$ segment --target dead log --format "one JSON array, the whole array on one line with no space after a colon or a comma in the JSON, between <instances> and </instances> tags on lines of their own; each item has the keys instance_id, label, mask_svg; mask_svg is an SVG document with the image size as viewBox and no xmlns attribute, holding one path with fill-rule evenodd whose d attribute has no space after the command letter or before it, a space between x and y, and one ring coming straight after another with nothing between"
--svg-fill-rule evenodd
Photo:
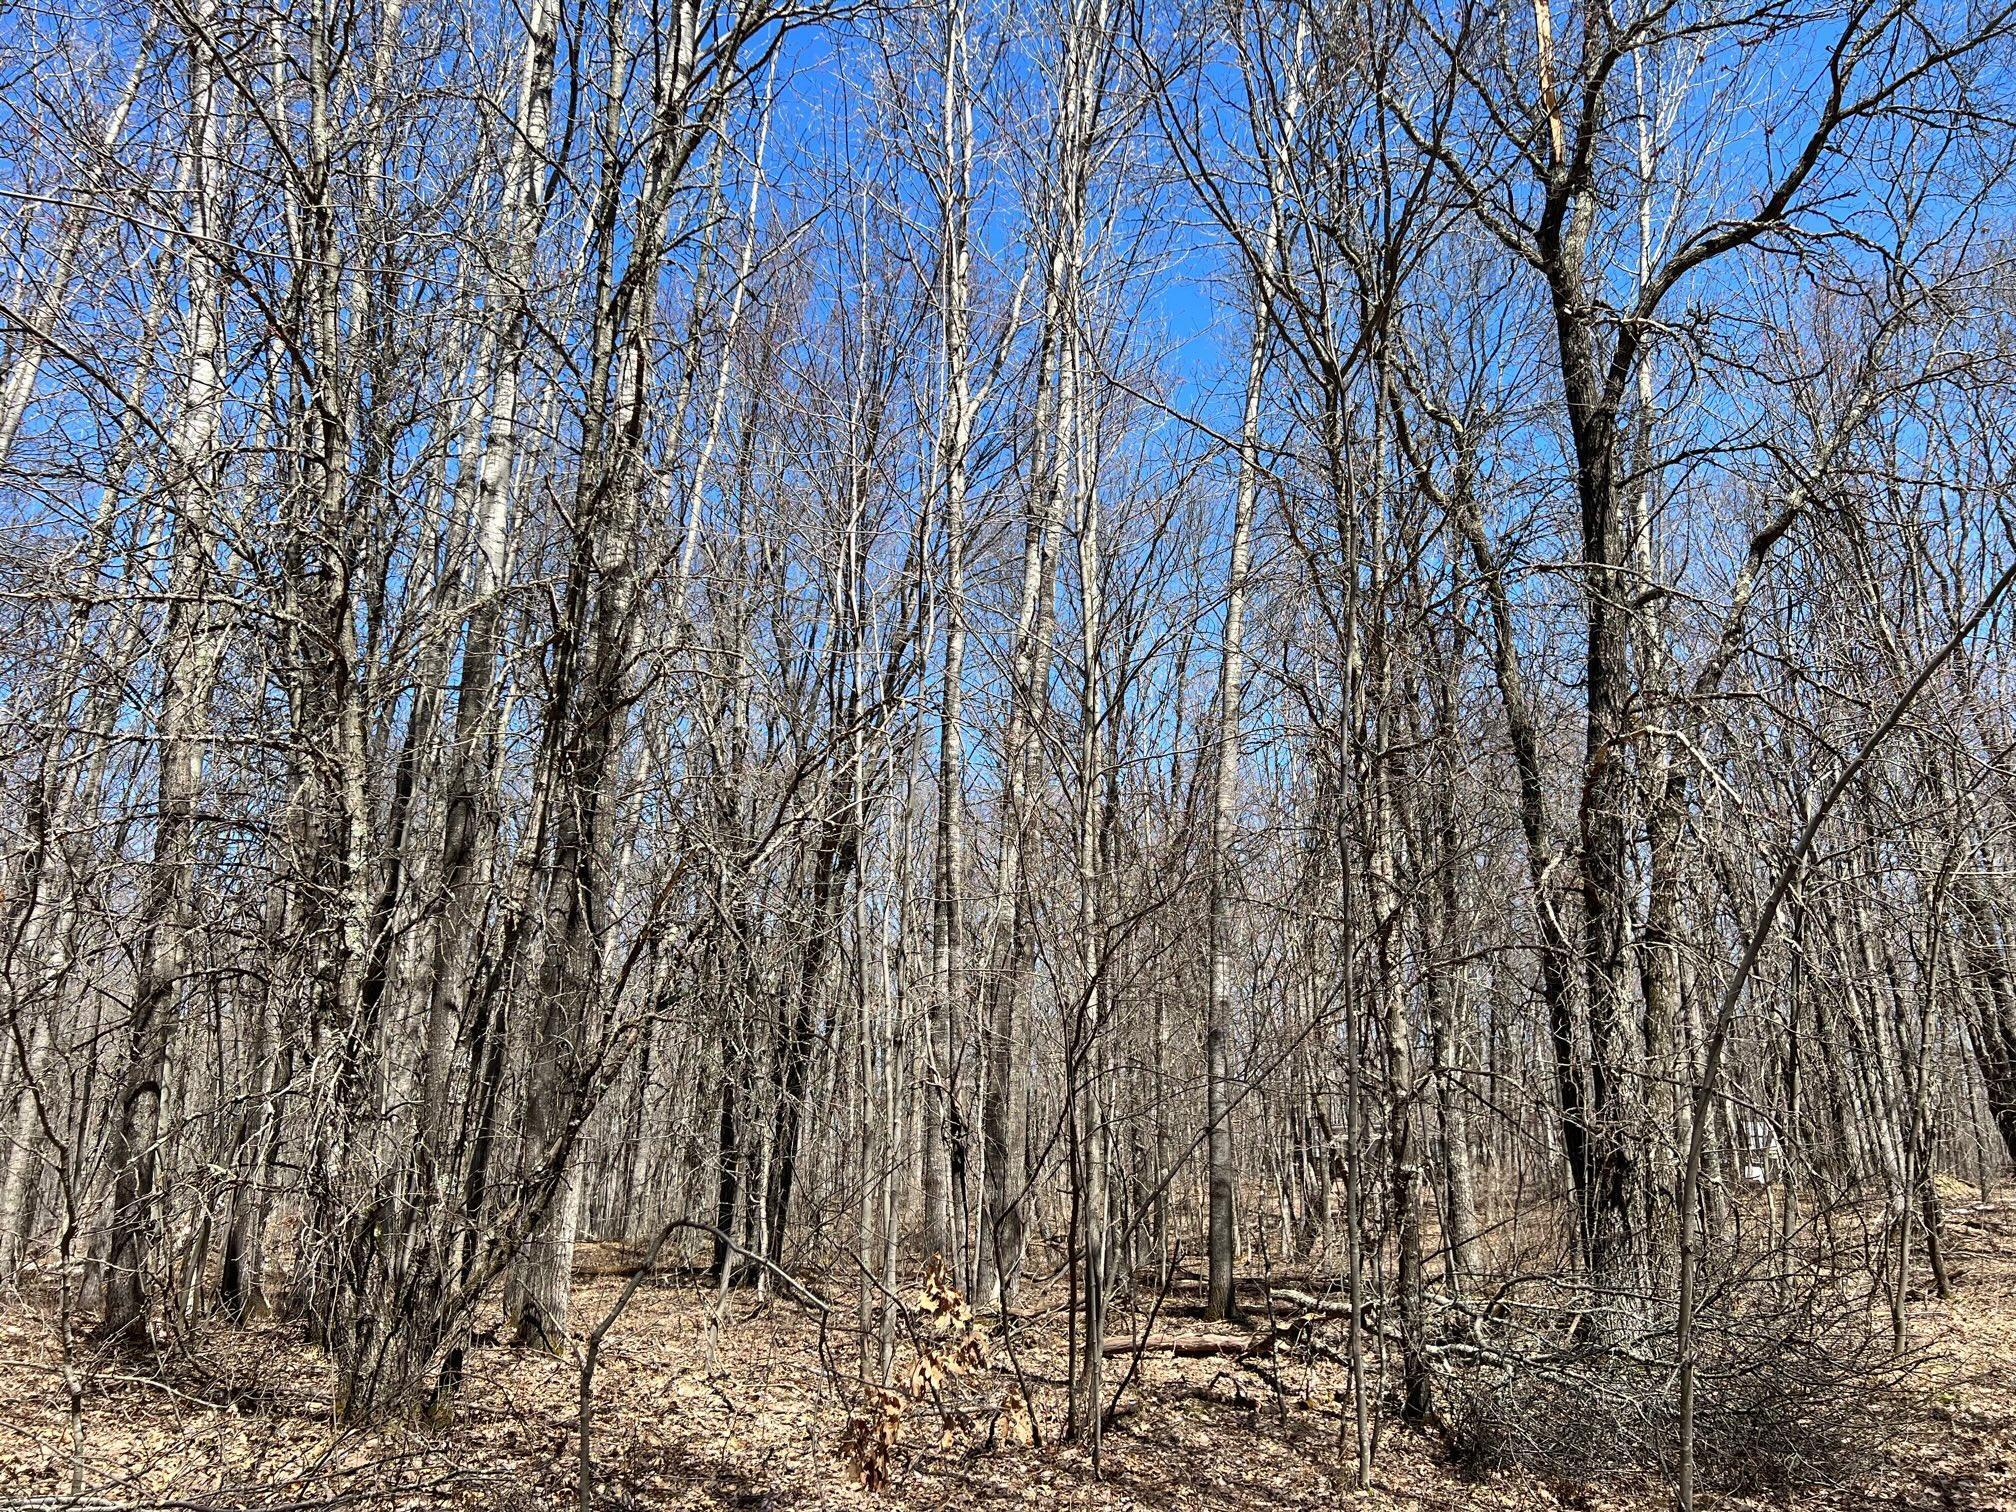
<instances>
[{"instance_id":1,"label":"dead log","mask_svg":"<svg viewBox=\"0 0 2016 1512\"><path fill-rule=\"evenodd\" d=\"M1297 1310L1307 1315L1348 1319L1352 1315L1348 1300L1323 1298L1311 1293L1283 1288L1274 1288L1270 1294L1272 1301Z\"/></svg>"},{"instance_id":2,"label":"dead log","mask_svg":"<svg viewBox=\"0 0 2016 1512\"><path fill-rule=\"evenodd\" d=\"M1226 1355L1235 1356L1272 1347L1272 1336L1268 1331L1255 1334L1155 1334L1138 1341L1130 1338L1108 1339L1102 1347L1102 1353L1109 1356L1134 1354L1166 1353L1179 1357L1196 1358Z\"/></svg>"}]
</instances>

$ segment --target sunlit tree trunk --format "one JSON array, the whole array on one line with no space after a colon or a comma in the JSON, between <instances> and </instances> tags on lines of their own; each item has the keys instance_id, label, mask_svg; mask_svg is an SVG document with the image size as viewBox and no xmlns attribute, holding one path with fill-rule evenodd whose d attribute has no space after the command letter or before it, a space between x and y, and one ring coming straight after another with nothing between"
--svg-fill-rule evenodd
<instances>
[{"instance_id":1,"label":"sunlit tree trunk","mask_svg":"<svg viewBox=\"0 0 2016 1512\"><path fill-rule=\"evenodd\" d=\"M153 1228L162 1079L177 998L189 966L192 922L188 913L197 842L197 805L202 783L205 730L219 647L210 598L215 447L223 395L221 290L214 263L221 148L214 76L201 43L189 52L188 232L184 247L182 386L169 454L173 475L166 607L157 653L160 668L156 768L157 799L151 863L136 921L139 943L132 1007L126 1028L125 1064L117 1083L106 1163L112 1182L111 1226L105 1259L104 1324L106 1331L142 1339L147 1329L147 1277Z\"/></svg>"}]
</instances>

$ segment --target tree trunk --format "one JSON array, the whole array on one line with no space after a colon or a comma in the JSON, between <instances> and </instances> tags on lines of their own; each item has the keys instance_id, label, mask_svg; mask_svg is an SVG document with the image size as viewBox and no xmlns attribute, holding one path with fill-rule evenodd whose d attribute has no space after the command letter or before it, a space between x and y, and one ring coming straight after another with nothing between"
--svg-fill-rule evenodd
<instances>
[{"instance_id":1,"label":"tree trunk","mask_svg":"<svg viewBox=\"0 0 2016 1512\"><path fill-rule=\"evenodd\" d=\"M105 1267L104 1329L108 1333L143 1340L147 1325L146 1279L152 1241L161 1086L177 999L190 964L189 898L196 855L196 807L202 780L205 729L218 652L214 616L208 605L214 442L222 398L220 289L212 260L220 144L214 85L204 43L190 49L189 230L184 257L186 321L183 395L173 434L172 550L168 570L168 605L159 641L161 669L157 755L157 809L152 862L137 912L138 963L126 1033L126 1061L113 1100L112 1131L105 1161L114 1187Z\"/></svg>"}]
</instances>

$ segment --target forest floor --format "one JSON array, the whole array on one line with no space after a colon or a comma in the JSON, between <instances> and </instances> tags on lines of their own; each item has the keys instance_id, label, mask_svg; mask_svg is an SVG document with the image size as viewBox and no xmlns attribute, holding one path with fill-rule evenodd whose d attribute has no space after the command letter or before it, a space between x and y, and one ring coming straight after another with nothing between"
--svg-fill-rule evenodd
<instances>
[{"instance_id":1,"label":"forest floor","mask_svg":"<svg viewBox=\"0 0 2016 1512\"><path fill-rule=\"evenodd\" d=\"M1451 1466L1434 1434L1382 1422L1372 1489L1351 1493L1339 1451L1348 1420L1336 1380L1284 1367L1275 1386L1230 1359L1145 1353L1126 1407L1106 1436L1099 1481L1082 1447L1063 1442L1064 1313L1032 1297L1014 1355L1035 1406L1036 1445L1010 1395L1017 1376L996 1339L982 1368L946 1381L941 1399L968 1408L964 1425L922 1405L903 1412L886 1491L861 1489L843 1447L859 1388L837 1393L828 1362L849 1382L855 1371L852 1303L835 1306L823 1340L816 1309L732 1292L717 1335L712 1290L652 1277L607 1337L596 1379L593 1442L600 1512L671 1507L876 1509L1084 1508L1651 1509L1667 1501L1652 1481L1554 1485L1518 1472L1468 1479ZM279 1323L201 1333L166 1362L95 1361L80 1420L83 1500L70 1500L73 1440L48 1316L29 1299L0 1300L0 1508L371 1509L474 1508L530 1512L574 1506L578 1366L492 1345L476 1349L454 1425L342 1432L333 1425L330 1372L320 1356ZM1703 1497L1708 1507L2016 1511L2016 1195L1951 1206L1948 1223L1955 1296L1914 1300L1911 1327L1927 1358L1888 1411L1885 1431L1855 1483L1758 1498ZM621 1290L620 1253L591 1246L577 1275L577 1317L598 1320ZM1215 1333L1181 1306L1157 1319L1154 1336ZM899 1385L917 1358L906 1343L897 1353ZM1109 1391L1128 1360L1108 1360Z\"/></svg>"}]
</instances>

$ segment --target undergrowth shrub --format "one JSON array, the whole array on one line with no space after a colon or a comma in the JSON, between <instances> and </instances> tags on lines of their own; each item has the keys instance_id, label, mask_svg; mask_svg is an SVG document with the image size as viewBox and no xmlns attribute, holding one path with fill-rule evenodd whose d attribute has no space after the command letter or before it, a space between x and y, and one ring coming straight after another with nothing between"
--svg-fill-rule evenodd
<instances>
[{"instance_id":1,"label":"undergrowth shrub","mask_svg":"<svg viewBox=\"0 0 2016 1512\"><path fill-rule=\"evenodd\" d=\"M1840 1296L1818 1281L1793 1295L1735 1287L1714 1298L1696 1325L1695 1466L1700 1485L1735 1494L1785 1491L1846 1481L1867 1470L1900 1383L1918 1363L1911 1354L1897 1355L1863 1298ZM1441 1351L1437 1363L1437 1405L1449 1455L1458 1468L1476 1475L1517 1468L1556 1481L1584 1482L1618 1474L1670 1474L1677 1460L1680 1428L1678 1380L1670 1318L1617 1346L1569 1338L1548 1344L1528 1336L1518 1348L1473 1345Z\"/></svg>"}]
</instances>

